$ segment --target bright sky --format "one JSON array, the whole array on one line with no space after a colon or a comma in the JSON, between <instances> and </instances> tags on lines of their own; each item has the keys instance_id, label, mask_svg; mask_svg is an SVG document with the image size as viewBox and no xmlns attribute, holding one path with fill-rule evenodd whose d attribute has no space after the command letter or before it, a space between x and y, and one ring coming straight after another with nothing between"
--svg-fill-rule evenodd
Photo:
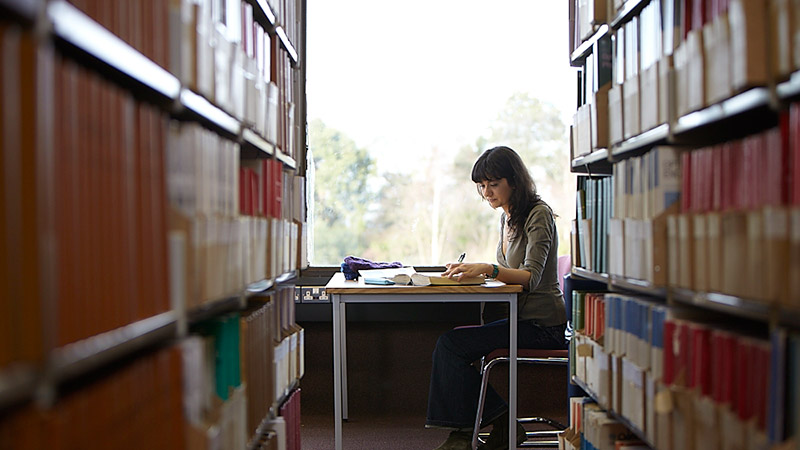
<instances>
[{"instance_id":1,"label":"bright sky","mask_svg":"<svg viewBox=\"0 0 800 450\"><path fill-rule=\"evenodd\" d=\"M576 107L576 76L568 61L568 2L561 0L496 0L492 1L420 0L391 1L373 0L308 0L307 93L309 121L319 117L327 125L343 132L377 157L380 170L397 169L435 146L455 151L464 144L471 144L484 133L513 92L527 92L561 109L565 124L569 124Z\"/></svg>"}]
</instances>

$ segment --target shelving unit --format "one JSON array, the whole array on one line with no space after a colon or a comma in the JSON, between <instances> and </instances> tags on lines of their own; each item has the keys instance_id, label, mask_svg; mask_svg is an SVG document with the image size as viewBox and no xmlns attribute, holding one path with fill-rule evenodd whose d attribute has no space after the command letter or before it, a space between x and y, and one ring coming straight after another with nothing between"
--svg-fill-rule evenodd
<instances>
[{"instance_id":1,"label":"shelving unit","mask_svg":"<svg viewBox=\"0 0 800 450\"><path fill-rule=\"evenodd\" d=\"M610 29L607 24L603 24L597 27L593 35L589 38L581 43L573 52L570 57L571 66L580 66L583 62L584 58L591 52L599 40L604 37L609 33Z\"/></svg>"},{"instance_id":2,"label":"shelving unit","mask_svg":"<svg viewBox=\"0 0 800 450\"><path fill-rule=\"evenodd\" d=\"M181 94L180 82L175 76L146 57L65 0L56 0L47 3L47 17L52 25L52 31L57 43L64 43L77 52L79 57L89 58L96 68L110 74L120 80L131 83L132 89L145 95L154 94L168 101L175 101Z\"/></svg>"},{"instance_id":3,"label":"shelving unit","mask_svg":"<svg viewBox=\"0 0 800 450\"><path fill-rule=\"evenodd\" d=\"M600 404L601 408L608 410L610 416L622 423L630 430L635 433L642 442L652 448L654 446L647 438L644 432L629 421L626 417L619 414L610 409L607 405ZM584 381L577 377L572 377L571 381L582 389L588 394L594 398L598 398L598 394L593 391Z\"/></svg>"},{"instance_id":4,"label":"shelving unit","mask_svg":"<svg viewBox=\"0 0 800 450\"><path fill-rule=\"evenodd\" d=\"M281 148L261 135L236 113L228 111L182 83L179 78L72 4L65 1L3 0L0 4L4 16L0 21L18 26L23 34L36 35L35 45L43 47L44 58L55 56L88 74L84 76L110 83L111 89L118 89L135 110L141 103L161 115L152 121L172 121L176 124L200 125L227 142L240 146L242 159L273 159L280 162L280 177L304 176L304 117L297 115L295 122L301 131L295 133L289 148ZM292 288L300 267L306 262L298 261L298 267L288 267L277 275L254 283L243 283L231 294L203 302L198 306L187 308L181 294L171 293L172 306L168 310L62 346L53 344L55 314L51 313L56 301L49 291L41 302L43 332L46 336L42 357L35 361L15 360L0 368L0 431L6 437L6 418L38 408L57 408L63 402L61 390L67 385L71 391L75 384L94 388L96 377L155 353L187 338L187 328L247 309L250 296L275 296L280 289ZM292 43L286 30L298 24L281 24L265 0L247 1L253 8L254 19L268 32L267 39L276 39L291 62L291 70L299 71L302 66L296 42ZM285 84L285 89L291 90L294 101L304 102L304 83L298 75L293 82ZM53 100L45 97L36 108L52 108ZM302 1L295 4L300 24L303 20ZM87 146L87 152L104 151L102 145ZM54 126L38 116L36 126ZM285 252L290 252L289 237L281 235L277 239L286 239ZM294 211L283 209L279 220L293 220L283 215ZM274 406L265 420L275 417L278 413ZM47 81L53 74L32 74ZM278 406L286 400L287 394L275 399ZM298 387L298 381L294 379L287 392ZM297 149L297 160L288 154L291 149ZM51 113L38 113L52 121ZM44 63L42 73L53 68ZM170 251L175 250L174 242L170 241ZM37 221L50 220L35 215ZM45 89L40 95L53 95ZM293 302L286 302L286 307L293 308ZM169 199L159 199L163 206ZM294 193L288 186L285 194ZM6 126L0 120L0 131ZM172 430L181 435L182 430Z\"/></svg>"},{"instance_id":5,"label":"shelving unit","mask_svg":"<svg viewBox=\"0 0 800 450\"><path fill-rule=\"evenodd\" d=\"M651 448L671 447L684 449L684 435L708 436L709 445L718 445L722 448L729 444L746 445L750 442L763 442L766 448L780 448L792 436L783 432L797 431L799 423L769 422L795 416L798 407L793 400L780 401L781 411L768 410L760 405L768 405L795 389L797 381L789 377L786 367L796 367L797 362L793 360L788 347L796 352L800 327L800 312L795 304L797 293L792 291L787 278L786 285L769 286L773 281L765 276L761 286L754 288L750 280L742 282L726 270L732 266L723 259L730 261L734 250L741 252L754 252L759 267L749 267L745 273L755 273L768 263L770 274L779 269L789 272L788 259L795 261L795 254L786 259L768 260L767 251L774 255L783 250L775 247L787 247L796 240L788 235L770 236L767 242L765 223L775 210L778 218L795 214L798 203L796 187L793 195L784 179L793 163L793 174L797 166L796 139L796 102L800 97L800 69L794 64L794 74L778 73L774 66L766 81L741 81L752 75L737 72L741 84L737 87L731 75L728 93L724 99L710 102L703 96L702 105L693 107L687 102L683 113L676 112L679 103L676 96L704 95L704 90L718 81L701 78L702 86L689 88L698 72L686 76L689 70L697 70L697 64L707 72L700 71L701 76L708 77L717 75L709 65L716 55L707 46L716 44L724 48L737 48L731 42L737 39L751 42L756 38L757 49L764 42L761 54L748 49L746 54L730 53L728 67L731 73L744 67L755 67L757 59L745 59L774 50L766 46L775 44L775 39L792 39L793 34L789 33L776 37L774 32L768 40L759 41L752 29L748 28L748 21L757 21L755 26L763 26L766 30L777 25L771 22L781 15L780 6L771 2L742 2L734 1L712 6L707 2L682 1L680 7L689 9L668 33L659 26L654 33L650 28L654 5L659 6L657 20L664 20L661 16L672 5L679 9L677 2L640 0L611 1L607 3L618 8L607 21L614 48L611 66L614 70L626 68L617 64L617 58L629 58L629 53L620 53L624 45L617 46L621 37L627 38L630 30L637 30L637 45L651 44L652 39L662 39L658 63L659 90L665 88L671 98L667 119L660 122L657 126L604 148L594 148L592 152L571 160L570 165L573 173L594 175L611 173L612 167L614 176L618 176L617 168L624 178L612 191L614 205L619 199L615 196L624 194L626 200L637 195L647 196L649 192L640 193L626 183L636 183L636 177L641 176L642 183L654 183L653 179L627 171L636 170L653 170L652 161L656 158L666 157L667 164L674 164L672 152L676 152L679 165L690 164L693 178L689 178L683 171L684 180L678 191L688 190L694 197L683 192L685 204L678 204L670 210L648 216L651 198L645 201L637 197L636 209L631 213L630 204L623 204L622 217L611 216L625 226L624 232L618 227L616 233L623 233L616 242L606 244L606 251L614 251L618 258L624 257L626 264L629 257L642 266L638 272L644 273L650 270L650 277L662 277L658 284L642 279L616 274L629 272L628 266L619 265L605 273L596 273L581 267L573 267L572 276L601 283L607 288L610 302L631 301L651 313L669 311L676 316L665 319L676 327L673 335L663 334L663 340L678 347L667 349L667 344L663 344L664 359L663 366L667 366L666 358L685 358L688 365L673 370L684 370L673 379L661 374L662 366L658 366L658 373L648 360L638 369L647 387L663 394L659 399L643 396L644 405L659 403L656 422L647 422L649 429L640 428L618 411L614 405L600 405L610 417L625 425ZM713 371L719 369L694 369L692 364L705 368L709 360L695 361L685 355L706 351L701 341L677 341L679 333L686 333L687 328L691 334L704 332L723 340L728 332L736 347L750 360L737 366L737 376L770 377L770 382L757 381L757 387L765 387L757 401L759 406L751 412L737 409L743 400L725 400L711 399L711 394L706 392L706 383L713 383L716 377L722 376ZM740 239L748 245L734 249L728 244L732 241L722 232L711 235L713 230L726 230L729 234L733 228L714 228L712 219L727 220L726 224L740 224L750 233ZM605 339L594 342L592 347L607 350L610 364L627 359L626 351L633 351L629 364L636 364L640 354L634 344L633 350L624 348L617 354L617 343L609 343L607 333ZM719 180L740 179L745 176L751 176L742 188L733 195L735 203L723 203L720 198L728 187L733 192L733 185ZM572 65L592 70L592 66L583 63L595 41L580 44L581 53L573 52L570 56ZM639 228L627 229L629 218L632 226L643 220L651 226L644 241L630 239L629 233L639 233ZM727 31L731 16L730 35L724 45L713 41L714 34L723 20ZM595 400L606 398L593 390L585 380L573 376L572 382L584 389ZM765 193L756 201L756 194L752 194L752 200L743 203L738 199L760 189L767 190L775 196L767 198ZM656 250L666 257L655 268L644 263ZM596 369L606 365L600 363L595 369L608 378L630 376L615 372L615 368ZM627 70L624 77L612 76L613 87L624 89L630 80ZM690 374L690 370L711 370L710 380L690 378L698 373ZM772 165L769 176L757 171L758 164L763 164L768 158ZM736 165L737 174L722 173L722 157L726 164ZM642 72L646 67L641 67L633 74L637 88L643 83ZM686 49L697 44L698 34L703 34L702 39L712 39L711 43L701 40L699 53ZM635 326L621 330L625 334L644 339ZM664 434L659 419L670 424L668 441L662 441ZM743 329L729 330L724 326L739 321L746 325ZM600 228L601 236L592 235L592 239L610 239L608 230ZM710 8L739 8L733 12L705 11ZM605 322L605 327L612 327L617 334L620 323ZM634 245L633 254L623 253L621 241L629 252L628 245ZM714 358L721 350L715 347L713 354L705 353L703 358ZM720 420L724 415L727 420L742 420L722 426ZM648 333L656 320L647 316ZM732 29L735 15L738 25L743 29ZM693 22L682 22L685 18L700 17ZM748 258L733 258L744 265ZM592 336L579 334L579 338L592 340ZM593 357L589 352L580 356L589 360ZM582 79L591 78L592 74L581 73ZM674 43L664 41L673 34ZM680 364L677 359L671 359L669 364ZM664 274L673 269L672 278ZM737 414L744 419L729 419ZM770 416L752 419L757 414ZM702 10L705 15L691 16ZM690 443L697 448L700 440ZM795 224L790 217L785 224ZM607 321L610 310L605 309L605 313ZM726 242L729 247L721 247L721 242ZM647 342L651 349L657 344ZM698 414L711 416L700 419ZM622 387L622 395L626 395L626 388ZM635 64L640 64L637 53ZM784 224L779 219L775 219L777 224ZM692 339L697 339L698 334L692 334ZM623 103L626 115L628 105ZM612 394L617 387L610 386ZM664 403L666 397L673 403ZM787 134L787 121L791 131ZM716 270L707 269L712 264ZM628 26L635 19L636 25ZM745 157L749 165L744 167ZM710 280L712 271L715 281ZM762 6L767 11L758 11ZM697 233L692 230L699 226ZM679 398L680 405L674 402ZM636 114L642 114L638 108ZM779 181L770 180L779 177ZM708 194L713 187L713 194Z\"/></svg>"}]
</instances>

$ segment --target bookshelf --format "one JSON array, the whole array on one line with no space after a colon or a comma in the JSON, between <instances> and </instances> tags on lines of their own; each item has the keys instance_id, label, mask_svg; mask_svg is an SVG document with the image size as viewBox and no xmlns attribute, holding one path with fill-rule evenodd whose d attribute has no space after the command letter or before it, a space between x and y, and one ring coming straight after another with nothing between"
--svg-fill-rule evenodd
<instances>
[{"instance_id":1,"label":"bookshelf","mask_svg":"<svg viewBox=\"0 0 800 450\"><path fill-rule=\"evenodd\" d=\"M193 448L223 439L223 448L271 448L280 438L299 449L299 380L303 372L303 331L294 321L294 283L306 264L304 254L304 87L302 65L303 1L133 2L4 0L0 5L0 59L0 158L1 238L7 243L0 252L0 329L0 436L14 448L42 448L54 444L93 448L108 447L128 433L140 435L145 430L170 439L140 442L150 448ZM107 409L117 423L99 417L88 429L75 421L78 408ZM190 19L205 21L206 29L182 22L187 7L197 7ZM225 346L226 361L215 363L206 351ZM206 373L216 373L216 398ZM240 172L252 185L240 185Z\"/></svg>"},{"instance_id":2,"label":"bookshelf","mask_svg":"<svg viewBox=\"0 0 800 450\"><path fill-rule=\"evenodd\" d=\"M572 378L616 422L625 426L649 448L782 448L797 440L797 385L798 305L797 266L797 123L800 71L786 45L797 33L795 24L783 30L788 1L755 1L591 0L574 2L569 22L574 28L588 11L595 30L605 23L612 50L605 53L594 42L576 40L570 51L571 64L578 68L579 111L573 120L571 170L588 180L599 180L610 174L612 189L598 192L579 181L580 196L594 195L594 206L586 200L577 221L586 220L588 208L595 208L589 219L601 217L601 226L573 224L573 276L605 284L607 293L591 300L573 297L573 309L587 315L571 349L581 369ZM601 270L591 270L580 253L587 245L607 259ZM645 315L619 318L615 305L620 301ZM575 436L587 430L574 430L565 434L566 448L577 448ZM719 363L738 358L732 379ZM587 135L607 132L608 141L587 143ZM745 382L750 392L724 390ZM605 60L610 58L611 76L603 73ZM669 190L672 206L660 201ZM657 184L669 179L674 184L668 189ZM612 203L610 213L596 202ZM571 412L579 419L583 406ZM668 163L671 175L660 172ZM591 112L579 113L588 104Z\"/></svg>"}]
</instances>

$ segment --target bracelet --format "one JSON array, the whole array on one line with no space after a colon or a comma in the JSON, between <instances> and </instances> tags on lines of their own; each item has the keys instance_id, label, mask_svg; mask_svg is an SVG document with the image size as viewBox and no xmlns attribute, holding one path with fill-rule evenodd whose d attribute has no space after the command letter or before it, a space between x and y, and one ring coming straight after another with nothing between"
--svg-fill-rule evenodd
<instances>
[{"instance_id":1,"label":"bracelet","mask_svg":"<svg viewBox=\"0 0 800 450\"><path fill-rule=\"evenodd\" d=\"M499 266L496 264L492 264L493 270L491 275L490 278L496 278L499 273Z\"/></svg>"}]
</instances>

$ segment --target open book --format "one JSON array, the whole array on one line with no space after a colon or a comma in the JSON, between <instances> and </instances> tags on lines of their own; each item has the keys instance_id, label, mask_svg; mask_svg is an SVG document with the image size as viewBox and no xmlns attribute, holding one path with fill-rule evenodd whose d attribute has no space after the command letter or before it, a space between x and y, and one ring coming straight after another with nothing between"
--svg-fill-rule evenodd
<instances>
[{"instance_id":1,"label":"open book","mask_svg":"<svg viewBox=\"0 0 800 450\"><path fill-rule=\"evenodd\" d=\"M479 285L485 283L486 279L483 277L469 277L451 278L443 277L441 272L418 272L412 267L402 267L404 268L390 269L360 270L359 273L363 277L366 284L380 284L389 285L393 284L402 285L426 286L433 285Z\"/></svg>"}]
</instances>

